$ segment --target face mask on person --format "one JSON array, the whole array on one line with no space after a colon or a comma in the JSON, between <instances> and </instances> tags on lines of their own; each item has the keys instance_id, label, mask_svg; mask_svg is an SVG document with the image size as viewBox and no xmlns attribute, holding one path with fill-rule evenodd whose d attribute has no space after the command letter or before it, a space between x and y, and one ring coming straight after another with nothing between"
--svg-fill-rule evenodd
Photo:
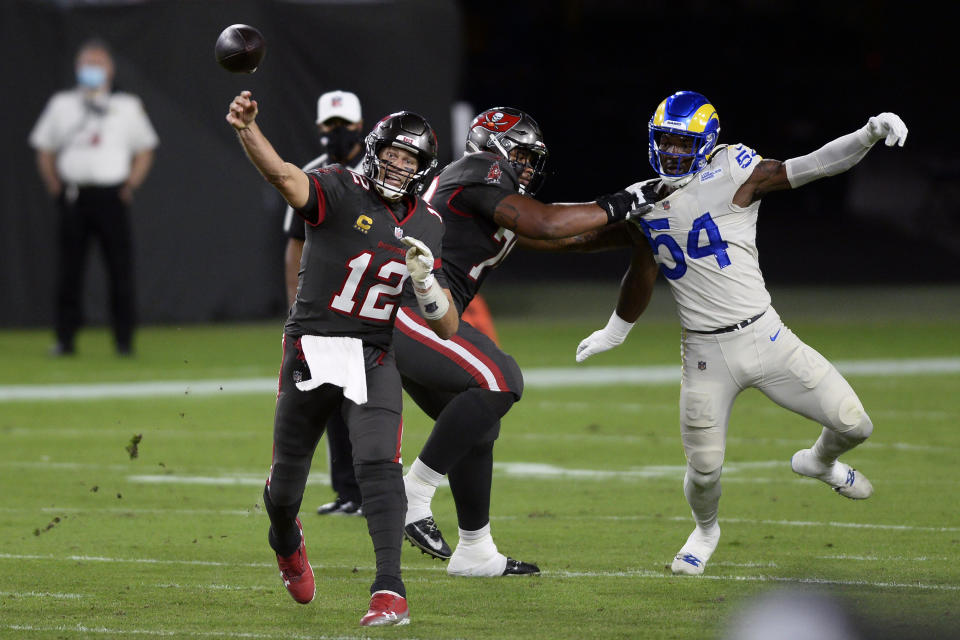
<instances>
[{"instance_id":1,"label":"face mask on person","mask_svg":"<svg viewBox=\"0 0 960 640\"><path fill-rule=\"evenodd\" d=\"M332 159L338 161L344 161L349 159L348 156L355 145L361 141L362 137L362 132L358 131L353 131L344 126L338 126L328 132L321 137L321 141L325 146Z\"/></svg>"},{"instance_id":2,"label":"face mask on person","mask_svg":"<svg viewBox=\"0 0 960 640\"><path fill-rule=\"evenodd\" d=\"M80 87L87 89L98 89L105 85L107 77L107 73L104 67L96 65L82 65L77 70L77 82Z\"/></svg>"}]
</instances>

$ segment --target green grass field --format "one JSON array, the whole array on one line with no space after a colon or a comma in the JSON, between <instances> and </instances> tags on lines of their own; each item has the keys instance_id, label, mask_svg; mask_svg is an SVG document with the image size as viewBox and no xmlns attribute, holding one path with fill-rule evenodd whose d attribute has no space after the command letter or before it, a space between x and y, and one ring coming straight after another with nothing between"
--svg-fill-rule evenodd
<instances>
[{"instance_id":1,"label":"green grass field","mask_svg":"<svg viewBox=\"0 0 960 640\"><path fill-rule=\"evenodd\" d=\"M279 364L281 323L144 328L138 336L138 355L132 360L114 358L104 329L85 330L73 360L47 358L48 331L0 331L0 638L534 638L722 638L729 620L757 597L784 588L824 593L850 613L867 638L960 638L960 520L956 505L960 444L960 339L956 334L959 299L955 289L774 292L774 304L790 327L848 374L876 427L873 438L846 458L871 478L877 493L869 500L855 503L789 471L790 455L815 440L819 427L778 407L754 390L741 394L731 419L720 516L723 536L703 578L674 578L667 567L693 526L680 486L684 464L677 423L678 381L548 385L545 370L574 367L573 352L580 339L606 322L616 290L604 289L570 312L555 313L565 292L489 297L503 345L527 372L528 389L505 420L496 451L492 529L502 552L541 565L540 577L487 580L453 579L440 563L405 545L403 559L412 620L406 628L360 629L373 573L373 552L363 519L314 516L315 506L330 499L324 444L318 452L302 515L309 554L317 576L317 597L308 607L295 604L279 581L260 498L270 459L275 374ZM666 292L657 292L654 305L625 345L575 368L582 373L614 367L673 367L679 372L679 332ZM427 418L409 401L405 411L404 461L412 462L430 429ZM440 487L433 513L451 544L456 541L456 522L449 490ZM140 433L136 458L126 449Z\"/></svg>"}]
</instances>

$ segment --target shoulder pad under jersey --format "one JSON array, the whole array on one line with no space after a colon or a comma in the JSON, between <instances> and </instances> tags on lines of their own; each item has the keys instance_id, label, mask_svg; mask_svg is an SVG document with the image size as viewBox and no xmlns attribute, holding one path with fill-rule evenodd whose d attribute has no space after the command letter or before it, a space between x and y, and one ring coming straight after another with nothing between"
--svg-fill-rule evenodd
<instances>
[{"instance_id":1,"label":"shoulder pad under jersey","mask_svg":"<svg viewBox=\"0 0 960 640\"><path fill-rule=\"evenodd\" d=\"M481 184L500 186L508 190L517 191L519 186L519 182L515 171L508 161L497 155L489 152L482 151L465 154L462 158L447 166L441 175L441 182L452 180L461 185Z\"/></svg>"}]
</instances>

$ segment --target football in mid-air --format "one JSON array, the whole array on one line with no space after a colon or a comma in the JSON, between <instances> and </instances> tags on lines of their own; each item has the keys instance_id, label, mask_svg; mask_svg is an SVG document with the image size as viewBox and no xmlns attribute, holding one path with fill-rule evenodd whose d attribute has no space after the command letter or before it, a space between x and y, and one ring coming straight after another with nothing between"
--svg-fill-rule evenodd
<instances>
[{"instance_id":1,"label":"football in mid-air","mask_svg":"<svg viewBox=\"0 0 960 640\"><path fill-rule=\"evenodd\" d=\"M234 73L253 73L258 67L266 52L266 41L260 31L251 26L243 24L234 24L224 29L218 37L215 46L215 58L220 65L227 70Z\"/></svg>"}]
</instances>

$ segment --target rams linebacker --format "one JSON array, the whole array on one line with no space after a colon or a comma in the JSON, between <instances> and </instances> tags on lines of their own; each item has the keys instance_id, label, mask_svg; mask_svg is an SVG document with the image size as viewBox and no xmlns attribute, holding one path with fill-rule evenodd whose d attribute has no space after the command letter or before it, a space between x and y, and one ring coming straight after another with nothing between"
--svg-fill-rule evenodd
<instances>
[{"instance_id":1,"label":"rams linebacker","mask_svg":"<svg viewBox=\"0 0 960 640\"><path fill-rule=\"evenodd\" d=\"M772 304L760 269L756 241L758 210L763 196L844 172L856 165L879 140L902 147L908 134L904 122L894 113L879 113L859 129L829 142L812 153L782 161L764 158L743 144L717 145L720 125L715 108L702 94L681 90L662 101L649 122L649 162L660 177L638 183L629 188L654 206L629 218L645 233L655 260L672 291L682 327L681 435L687 463L683 486L696 526L671 563L673 574L701 575L719 541L718 513L728 421L735 398L744 388L755 387L776 403L823 425L821 434L812 447L795 452L790 463L795 473L822 481L846 498L867 499L874 492L870 481L860 472L837 459L870 437L874 427L855 392L834 366L785 326ZM577 348L577 362L623 343L640 311L620 315L631 297L647 297L657 271L648 270L639 276L628 273L620 292L621 302L605 327L583 340Z\"/></svg>"}]
</instances>

